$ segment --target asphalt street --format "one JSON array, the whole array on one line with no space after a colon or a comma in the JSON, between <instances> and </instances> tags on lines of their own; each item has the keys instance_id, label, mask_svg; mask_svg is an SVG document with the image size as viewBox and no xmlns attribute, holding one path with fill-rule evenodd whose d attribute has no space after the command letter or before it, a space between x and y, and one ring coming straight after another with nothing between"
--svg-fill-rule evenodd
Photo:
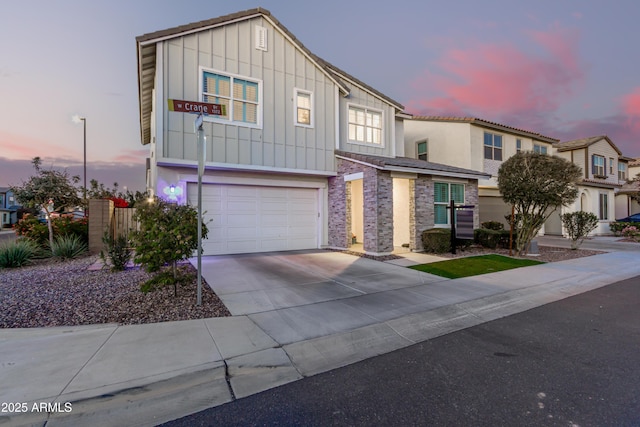
<instances>
[{"instance_id":1,"label":"asphalt street","mask_svg":"<svg viewBox=\"0 0 640 427\"><path fill-rule=\"evenodd\" d=\"M444 336L342 368L295 382L194 414L163 425L168 426L269 426L273 425L340 426L640 426L640 276L564 300Z\"/></svg>"}]
</instances>

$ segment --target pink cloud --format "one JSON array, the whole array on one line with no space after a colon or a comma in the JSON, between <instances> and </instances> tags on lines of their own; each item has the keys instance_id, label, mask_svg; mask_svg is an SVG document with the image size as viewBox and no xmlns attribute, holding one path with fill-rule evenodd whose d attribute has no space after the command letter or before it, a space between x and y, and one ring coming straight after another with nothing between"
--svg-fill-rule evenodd
<instances>
[{"instance_id":1,"label":"pink cloud","mask_svg":"<svg viewBox=\"0 0 640 427\"><path fill-rule=\"evenodd\" d=\"M49 143L45 141L27 136L14 134L0 130L0 144L3 148L3 155L10 158L19 159L31 159L37 156L42 157L46 157L47 155L64 156L72 157L77 156L77 153L64 146Z\"/></svg>"},{"instance_id":2,"label":"pink cloud","mask_svg":"<svg viewBox=\"0 0 640 427\"><path fill-rule=\"evenodd\" d=\"M633 122L634 127L638 127L640 130L640 87L637 87L629 94L623 97L621 102L623 111Z\"/></svg>"},{"instance_id":3,"label":"pink cloud","mask_svg":"<svg viewBox=\"0 0 640 427\"><path fill-rule=\"evenodd\" d=\"M510 43L498 44L475 44L469 48L449 50L437 62L439 73L426 73L413 81L412 85L420 97L405 102L410 112L424 114L447 115L460 115L462 111L476 112L471 115L496 119L506 115L535 114L554 111L565 98L572 95L576 85L585 78L576 49L578 33L555 27L547 32L529 32L525 33L540 54L525 51Z\"/></svg>"}]
</instances>

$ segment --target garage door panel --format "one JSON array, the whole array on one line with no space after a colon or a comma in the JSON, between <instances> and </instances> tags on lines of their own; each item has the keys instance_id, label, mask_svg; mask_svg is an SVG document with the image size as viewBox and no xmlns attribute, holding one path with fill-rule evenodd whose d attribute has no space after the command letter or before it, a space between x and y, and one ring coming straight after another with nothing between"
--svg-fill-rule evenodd
<instances>
[{"instance_id":1,"label":"garage door panel","mask_svg":"<svg viewBox=\"0 0 640 427\"><path fill-rule=\"evenodd\" d=\"M203 209L209 231L208 238L203 241L204 254L224 254L318 248L318 190L293 188L231 185L220 185L204 184L203 189ZM197 205L197 186L190 184L188 188L189 203Z\"/></svg>"}]
</instances>

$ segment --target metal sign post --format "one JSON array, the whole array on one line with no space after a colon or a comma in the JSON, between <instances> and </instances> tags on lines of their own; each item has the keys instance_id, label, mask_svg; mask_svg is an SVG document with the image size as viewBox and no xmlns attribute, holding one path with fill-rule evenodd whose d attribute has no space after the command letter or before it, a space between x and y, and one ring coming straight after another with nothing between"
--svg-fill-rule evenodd
<instances>
[{"instance_id":1,"label":"metal sign post","mask_svg":"<svg viewBox=\"0 0 640 427\"><path fill-rule=\"evenodd\" d=\"M203 115L199 114L194 123L197 134L197 146L198 168L197 204L198 217L197 232L198 236L197 263L197 304L199 307L202 303L202 246L202 178L204 171L205 144L206 144L203 127Z\"/></svg>"}]
</instances>

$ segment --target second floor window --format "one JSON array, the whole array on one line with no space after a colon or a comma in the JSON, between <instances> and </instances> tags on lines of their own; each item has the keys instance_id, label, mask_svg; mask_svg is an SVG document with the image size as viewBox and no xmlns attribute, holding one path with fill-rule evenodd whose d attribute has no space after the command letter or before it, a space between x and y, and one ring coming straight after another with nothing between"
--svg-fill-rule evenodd
<instances>
[{"instance_id":1,"label":"second floor window","mask_svg":"<svg viewBox=\"0 0 640 427\"><path fill-rule=\"evenodd\" d=\"M226 75L208 71L203 71L202 94L202 101L226 106L226 115L222 116L214 116L214 119L257 125L259 124L259 113L260 109L259 100L260 86L259 82L246 79L231 75Z\"/></svg>"},{"instance_id":2,"label":"second floor window","mask_svg":"<svg viewBox=\"0 0 640 427\"><path fill-rule=\"evenodd\" d=\"M427 150L428 148L427 141L422 141L417 143L417 158L421 160L427 161L428 159L428 154Z\"/></svg>"},{"instance_id":3,"label":"second floor window","mask_svg":"<svg viewBox=\"0 0 640 427\"><path fill-rule=\"evenodd\" d=\"M606 177L605 164L605 158L601 156L597 155L593 155L592 158L592 174L595 176L602 177Z\"/></svg>"},{"instance_id":4,"label":"second floor window","mask_svg":"<svg viewBox=\"0 0 640 427\"><path fill-rule=\"evenodd\" d=\"M348 137L351 142L364 143L382 145L382 112L362 107L349 106L348 113Z\"/></svg>"},{"instance_id":5,"label":"second floor window","mask_svg":"<svg viewBox=\"0 0 640 427\"><path fill-rule=\"evenodd\" d=\"M521 152L522 148L522 143L521 139L516 139L516 153Z\"/></svg>"},{"instance_id":6,"label":"second floor window","mask_svg":"<svg viewBox=\"0 0 640 427\"><path fill-rule=\"evenodd\" d=\"M534 144L534 151L535 153L544 154L546 155L547 153L547 147L542 145Z\"/></svg>"},{"instance_id":7,"label":"second floor window","mask_svg":"<svg viewBox=\"0 0 640 427\"><path fill-rule=\"evenodd\" d=\"M618 165L618 180L621 181L625 181L627 178L627 172L626 165L623 163L619 162Z\"/></svg>"},{"instance_id":8,"label":"second floor window","mask_svg":"<svg viewBox=\"0 0 640 427\"><path fill-rule=\"evenodd\" d=\"M486 132L484 134L484 157L485 159L502 161L502 137L503 136Z\"/></svg>"},{"instance_id":9,"label":"second floor window","mask_svg":"<svg viewBox=\"0 0 640 427\"><path fill-rule=\"evenodd\" d=\"M295 110L295 119L296 125L306 126L313 127L312 107L313 99L311 92L304 91L297 89L295 91L295 103L296 101Z\"/></svg>"}]
</instances>

